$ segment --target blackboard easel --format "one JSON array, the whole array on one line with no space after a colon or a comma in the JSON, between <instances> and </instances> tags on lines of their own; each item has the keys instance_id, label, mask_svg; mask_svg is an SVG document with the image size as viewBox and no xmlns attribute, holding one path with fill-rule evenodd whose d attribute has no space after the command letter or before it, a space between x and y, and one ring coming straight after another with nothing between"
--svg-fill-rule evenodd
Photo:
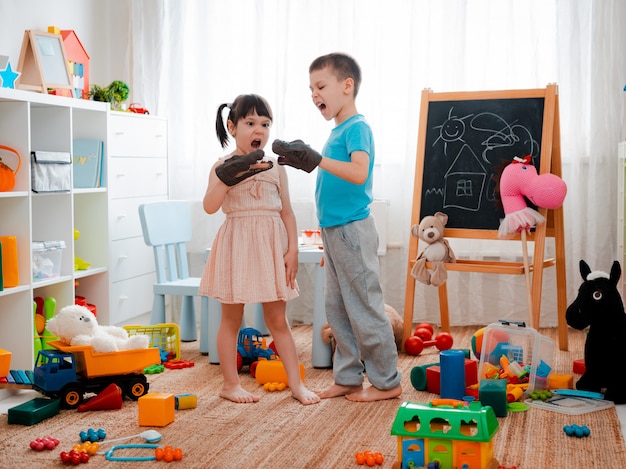
<instances>
[{"instance_id":1,"label":"blackboard easel","mask_svg":"<svg viewBox=\"0 0 626 469\"><path fill-rule=\"evenodd\" d=\"M498 239L498 225L504 213L496 193L496 181L503 167L515 157L530 154L540 174L550 172L561 177L560 129L557 86L552 84L543 89L435 93L427 89L422 91L411 225L418 224L423 217L439 211L446 213L449 217L445 233L446 238ZM567 307L563 208L552 210L536 208L548 220L528 234L527 239L534 242L531 270L532 274L532 327L539 328L543 272L545 267L556 266L558 333L560 350L567 350L568 340L565 313ZM523 262L459 259L455 263L445 264L448 271L522 275L526 273ZM415 295L415 280L410 274L419 250L418 239L412 236L409 245L404 317L404 340L411 335ZM438 287L441 324L443 331L450 331L448 308L447 283ZM555 257L546 259L544 255L546 237L553 237L555 242ZM510 239L522 239L519 234Z\"/></svg>"}]
</instances>

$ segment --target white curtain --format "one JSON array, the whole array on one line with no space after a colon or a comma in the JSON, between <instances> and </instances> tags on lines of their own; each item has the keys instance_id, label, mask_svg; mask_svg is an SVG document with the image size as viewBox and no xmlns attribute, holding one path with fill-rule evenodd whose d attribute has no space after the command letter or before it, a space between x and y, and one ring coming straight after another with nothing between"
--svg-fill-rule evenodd
<instances>
[{"instance_id":1,"label":"white curtain","mask_svg":"<svg viewBox=\"0 0 626 469\"><path fill-rule=\"evenodd\" d=\"M381 261L386 302L403 311L421 90L447 91L542 88L551 82L559 85L561 143L564 179L568 186L565 210L568 299L572 300L579 284L578 261L585 258L593 268L608 271L616 255L617 145L622 137L623 87L626 82L625 45L626 4L621 0L419 0L231 0L131 1L129 55L131 59L133 99L169 118L170 160L170 198L202 200L210 166L224 153L213 131L217 107L243 93L259 93L268 99L275 113L271 139L302 139L320 150L333 124L323 120L311 102L308 87L308 65L316 56L337 50L352 54L362 66L363 84L356 105L373 127L377 151L374 197L388 200L387 240L389 249ZM448 280L452 324L485 324L501 318L526 319L525 285L523 276L452 274ZM291 198L298 209L300 229L310 228L315 176L289 169ZM203 251L210 244L221 219L204 215L198 203L192 250L197 253L199 270ZM417 285L414 319L439 322L436 289ZM545 273L541 326L556 325L556 301L554 268ZM459 244L459 249L476 253L497 251L498 255L517 257L520 246L474 243ZM298 310L308 307L305 281ZM547 255L554 248L548 242Z\"/></svg>"}]
</instances>

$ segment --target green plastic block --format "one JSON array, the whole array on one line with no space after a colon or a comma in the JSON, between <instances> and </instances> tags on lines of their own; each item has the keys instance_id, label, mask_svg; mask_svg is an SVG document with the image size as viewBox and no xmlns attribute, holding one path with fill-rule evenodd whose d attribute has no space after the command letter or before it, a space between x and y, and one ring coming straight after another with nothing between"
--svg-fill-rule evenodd
<instances>
[{"instance_id":1,"label":"green plastic block","mask_svg":"<svg viewBox=\"0 0 626 469\"><path fill-rule=\"evenodd\" d=\"M10 424L33 425L58 414L60 410L60 403L58 399L35 398L15 407L8 409L8 423Z\"/></svg>"}]
</instances>

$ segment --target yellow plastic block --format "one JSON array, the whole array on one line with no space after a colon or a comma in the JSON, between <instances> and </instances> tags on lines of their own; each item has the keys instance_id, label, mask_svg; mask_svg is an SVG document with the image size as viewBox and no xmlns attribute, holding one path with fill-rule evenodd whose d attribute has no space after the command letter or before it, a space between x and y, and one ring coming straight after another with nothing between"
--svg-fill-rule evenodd
<instances>
[{"instance_id":1,"label":"yellow plastic block","mask_svg":"<svg viewBox=\"0 0 626 469\"><path fill-rule=\"evenodd\" d=\"M567 374L562 374L550 373L548 377L548 389L574 389L573 379L573 375Z\"/></svg>"},{"instance_id":2,"label":"yellow plastic block","mask_svg":"<svg viewBox=\"0 0 626 469\"><path fill-rule=\"evenodd\" d=\"M162 427L167 425L174 421L175 417L175 399L174 394L168 393L148 393L138 399L138 422L140 426L153 426Z\"/></svg>"},{"instance_id":3,"label":"yellow plastic block","mask_svg":"<svg viewBox=\"0 0 626 469\"><path fill-rule=\"evenodd\" d=\"M179 394L175 396L175 406L176 410L188 409L197 408L197 399L196 395L190 394Z\"/></svg>"},{"instance_id":4,"label":"yellow plastic block","mask_svg":"<svg viewBox=\"0 0 626 469\"><path fill-rule=\"evenodd\" d=\"M12 353L6 350L0 349L0 377L5 377L9 375L10 369L11 357L12 359Z\"/></svg>"},{"instance_id":5,"label":"yellow plastic block","mask_svg":"<svg viewBox=\"0 0 626 469\"><path fill-rule=\"evenodd\" d=\"M19 284L18 257L17 250L17 238L14 236L0 236L0 243L2 243L2 264L0 267L2 270L5 288L17 287Z\"/></svg>"},{"instance_id":6,"label":"yellow plastic block","mask_svg":"<svg viewBox=\"0 0 626 469\"><path fill-rule=\"evenodd\" d=\"M48 26L48 32L52 34L60 34L60 27L54 26L50 25L52 26Z\"/></svg>"}]
</instances>

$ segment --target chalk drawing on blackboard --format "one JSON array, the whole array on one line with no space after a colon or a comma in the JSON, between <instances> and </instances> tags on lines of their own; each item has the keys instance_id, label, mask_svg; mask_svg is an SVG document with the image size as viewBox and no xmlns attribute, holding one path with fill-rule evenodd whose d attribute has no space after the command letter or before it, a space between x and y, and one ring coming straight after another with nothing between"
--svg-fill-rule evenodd
<instances>
[{"instance_id":1,"label":"chalk drawing on blackboard","mask_svg":"<svg viewBox=\"0 0 626 469\"><path fill-rule=\"evenodd\" d=\"M480 209L482 196L484 192L487 176L487 171L468 145L463 145L444 177L444 194L443 207L448 208L453 207L465 210L476 211Z\"/></svg>"},{"instance_id":2,"label":"chalk drawing on blackboard","mask_svg":"<svg viewBox=\"0 0 626 469\"><path fill-rule=\"evenodd\" d=\"M447 144L457 141L463 141L462 139L465 133L466 126L464 119L469 119L472 115L467 116L463 118L460 118L452 114L453 110L452 106L448 112L448 116L445 122L438 126L434 126L435 129L439 127L439 136L432 145L434 146L438 143L440 139L444 141L444 154L447 154Z\"/></svg>"},{"instance_id":3,"label":"chalk drawing on blackboard","mask_svg":"<svg viewBox=\"0 0 626 469\"><path fill-rule=\"evenodd\" d=\"M479 227L493 229L498 226L503 213L499 199L497 183L501 170L516 156L531 155L535 167L539 166L541 132L542 102L531 102L530 106L533 111L528 115L515 112L517 100L501 100L489 101L460 101L431 102L429 108L422 192L422 212L427 213L442 210L450 216L448 225L452 227ZM476 219L472 213L479 214Z\"/></svg>"},{"instance_id":4,"label":"chalk drawing on blackboard","mask_svg":"<svg viewBox=\"0 0 626 469\"><path fill-rule=\"evenodd\" d=\"M472 130L478 132L485 132L489 136L481 143L484 147L483 154L483 160L487 163L494 163L489 158L489 152L496 149L503 148L520 148L524 149L520 155L515 154L511 155L511 159L516 156L521 156L530 155L534 159L539 153L540 149L538 143L533 137L528 128L515 122L508 123L504 118L494 113L484 112L472 119L471 124ZM492 124L494 125L482 127L486 124Z\"/></svg>"}]
</instances>

